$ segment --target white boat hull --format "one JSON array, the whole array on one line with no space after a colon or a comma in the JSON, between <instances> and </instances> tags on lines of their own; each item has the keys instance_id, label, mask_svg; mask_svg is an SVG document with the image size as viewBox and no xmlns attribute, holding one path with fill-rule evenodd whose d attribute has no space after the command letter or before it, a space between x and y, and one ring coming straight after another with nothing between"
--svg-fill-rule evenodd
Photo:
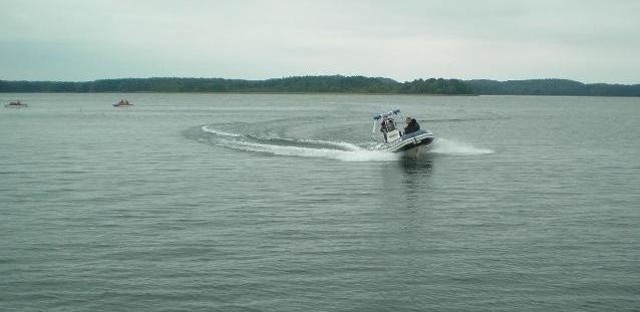
<instances>
[{"instance_id":1,"label":"white boat hull","mask_svg":"<svg viewBox=\"0 0 640 312\"><path fill-rule=\"evenodd\" d=\"M380 150L383 150L396 153L400 152L413 153L418 153L421 149L423 150L429 148L435 138L432 132L421 130L415 132L407 135L402 135L397 139L390 142L381 144L379 147Z\"/></svg>"}]
</instances>

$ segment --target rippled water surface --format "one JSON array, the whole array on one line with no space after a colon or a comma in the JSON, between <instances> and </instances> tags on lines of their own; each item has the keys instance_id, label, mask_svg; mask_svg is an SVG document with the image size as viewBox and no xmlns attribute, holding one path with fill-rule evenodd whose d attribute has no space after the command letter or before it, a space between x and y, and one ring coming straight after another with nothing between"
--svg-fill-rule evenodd
<instances>
[{"instance_id":1,"label":"rippled water surface","mask_svg":"<svg viewBox=\"0 0 640 312\"><path fill-rule=\"evenodd\" d=\"M141 94L0 94L3 103L20 98L29 108L0 110L0 310L7 311L503 311L615 311L640 309L640 105L638 98L548 97L451 97L335 95ZM410 114L438 137L431 150L414 159L372 150L371 114L396 107ZM110 106L123 96L136 105L125 109Z\"/></svg>"}]
</instances>

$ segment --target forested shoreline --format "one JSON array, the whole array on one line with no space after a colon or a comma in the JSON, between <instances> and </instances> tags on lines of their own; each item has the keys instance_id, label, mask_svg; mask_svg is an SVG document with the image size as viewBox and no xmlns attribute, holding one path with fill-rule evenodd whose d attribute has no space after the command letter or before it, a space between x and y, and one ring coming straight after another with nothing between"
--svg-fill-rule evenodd
<instances>
[{"instance_id":1,"label":"forested shoreline","mask_svg":"<svg viewBox=\"0 0 640 312\"><path fill-rule=\"evenodd\" d=\"M529 80L512 80L506 81L484 80L469 80L465 81L477 94L490 95L540 95L563 96L620 96L635 97L640 96L640 84L631 85L598 83L587 84L576 81L564 79L531 79Z\"/></svg>"},{"instance_id":2,"label":"forested shoreline","mask_svg":"<svg viewBox=\"0 0 640 312\"><path fill-rule=\"evenodd\" d=\"M34 81L0 81L0 92L265 92L288 93L371 93L394 94L473 94L473 90L461 80L453 79L417 79L413 81L401 83L388 78L356 76L302 76L260 80L227 79L219 78L141 78L107 79L84 82Z\"/></svg>"},{"instance_id":3,"label":"forested shoreline","mask_svg":"<svg viewBox=\"0 0 640 312\"><path fill-rule=\"evenodd\" d=\"M445 79L439 78L421 79L405 82L399 82L390 78L376 77L333 75L335 76L303 76L256 80L213 78L184 78L170 77L106 79L79 82L57 81L16 81L0 80L0 92L76 92L80 93L93 92L168 92L267 93L347 93L370 94L418 94L451 95L556 95L579 96L626 96L635 97L640 96L640 84L631 85L598 83L588 84L566 79L541 79L501 81L481 79L473 80Z\"/></svg>"}]
</instances>

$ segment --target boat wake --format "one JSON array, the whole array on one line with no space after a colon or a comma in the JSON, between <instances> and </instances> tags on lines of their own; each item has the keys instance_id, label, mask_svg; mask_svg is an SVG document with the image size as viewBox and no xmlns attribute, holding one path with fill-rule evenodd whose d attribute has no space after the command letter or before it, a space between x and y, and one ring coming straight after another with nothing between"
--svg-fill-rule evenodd
<instances>
[{"instance_id":1,"label":"boat wake","mask_svg":"<svg viewBox=\"0 0 640 312\"><path fill-rule=\"evenodd\" d=\"M352 162L382 162L397 161L401 159L403 154L377 150L375 144L365 143L359 145L347 142L309 139L303 139L285 138L268 132L263 136L259 135L234 133L220 130L207 126L201 126L201 132L206 135L201 139L216 145L236 150L250 152L281 156L321 158ZM491 154L495 152L493 150L474 147L469 144L441 138L437 138L432 147L425 154L436 155L469 156Z\"/></svg>"},{"instance_id":2,"label":"boat wake","mask_svg":"<svg viewBox=\"0 0 640 312\"><path fill-rule=\"evenodd\" d=\"M283 138L275 136L263 137L252 135L243 135L221 131L204 125L201 130L211 135L210 140L214 144L237 150L283 156L303 157L332 159L344 161L359 162L384 161L394 161L399 159L399 155L375 150L369 148L346 142L339 142L320 140Z\"/></svg>"},{"instance_id":3,"label":"boat wake","mask_svg":"<svg viewBox=\"0 0 640 312\"><path fill-rule=\"evenodd\" d=\"M458 156L470 156L492 154L495 152L491 149L477 148L470 144L462 142L441 138L436 138L433 148L430 151L430 153L447 155Z\"/></svg>"}]
</instances>

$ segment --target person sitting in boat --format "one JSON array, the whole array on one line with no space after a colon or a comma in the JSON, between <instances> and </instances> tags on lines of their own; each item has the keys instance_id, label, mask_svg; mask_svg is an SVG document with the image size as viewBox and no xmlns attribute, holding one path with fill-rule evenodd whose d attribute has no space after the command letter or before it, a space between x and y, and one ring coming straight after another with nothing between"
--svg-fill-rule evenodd
<instances>
[{"instance_id":1,"label":"person sitting in boat","mask_svg":"<svg viewBox=\"0 0 640 312\"><path fill-rule=\"evenodd\" d=\"M420 126L416 120L417 119L415 119L411 117L407 117L406 119L406 123L407 125L404 129L404 135L406 135L417 131L420 130Z\"/></svg>"},{"instance_id":2,"label":"person sitting in boat","mask_svg":"<svg viewBox=\"0 0 640 312\"><path fill-rule=\"evenodd\" d=\"M382 121L381 123L380 130L383 134L386 143L387 139L387 132L394 130L395 130L395 126L393 118L387 117L389 116L384 116Z\"/></svg>"}]
</instances>

